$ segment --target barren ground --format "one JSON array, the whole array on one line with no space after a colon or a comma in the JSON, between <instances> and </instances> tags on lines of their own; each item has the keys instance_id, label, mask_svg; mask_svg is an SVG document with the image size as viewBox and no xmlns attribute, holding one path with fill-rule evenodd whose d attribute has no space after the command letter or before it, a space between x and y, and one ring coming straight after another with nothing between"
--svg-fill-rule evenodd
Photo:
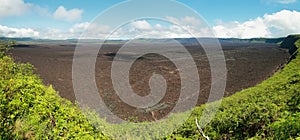
<instances>
[{"instance_id":1,"label":"barren ground","mask_svg":"<svg viewBox=\"0 0 300 140\"><path fill-rule=\"evenodd\" d=\"M117 50L121 46L117 44L110 44L101 49L97 59L96 68L96 80L99 91L107 106L116 114L122 118L128 118L137 117L138 120L151 120L158 119L166 115L175 105L180 93L180 77L176 69L175 65L166 58L162 56L151 54L146 55L136 61L131 68L130 73L130 83L134 91L138 94L144 96L150 93L148 83L149 79L154 72L163 75L167 82L167 88L165 97L159 102L158 106L148 109L138 109L130 106L122 102L116 94L112 87L111 78L110 74L112 61ZM280 49L278 45L274 44L242 43L236 44L223 44L223 50L225 55L227 68L228 72L225 96L228 96L236 92L249 87L254 86L269 77L283 65L287 62L289 55L286 50ZM72 85L72 62L74 50L76 45L68 44L41 43L32 45L19 45L12 49L10 53L18 62L28 62L34 65L36 68L35 72L41 77L46 85L52 84L54 88L58 91L60 96L74 102L75 98ZM199 72L200 83L201 91L198 98L198 105L202 104L206 102L210 91L210 70L207 58L203 50L195 46L186 46L194 58Z\"/></svg>"}]
</instances>

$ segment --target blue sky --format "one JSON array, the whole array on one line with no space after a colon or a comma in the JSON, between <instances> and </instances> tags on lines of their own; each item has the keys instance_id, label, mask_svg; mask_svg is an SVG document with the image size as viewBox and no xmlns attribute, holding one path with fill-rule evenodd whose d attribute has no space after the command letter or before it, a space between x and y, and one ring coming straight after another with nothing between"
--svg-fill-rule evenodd
<instances>
[{"instance_id":1,"label":"blue sky","mask_svg":"<svg viewBox=\"0 0 300 140\"><path fill-rule=\"evenodd\" d=\"M163 9L156 9L152 12L163 12L169 10L171 16L164 15L163 17L181 25L183 29L188 30L197 36L213 36L205 31L204 33L204 28L195 23L206 21L211 30L216 37L236 37L240 38L263 37L275 37L284 36L289 34L300 33L300 0L219 0L178 0L178 2L190 7L202 16L200 19L187 12L182 12L185 10L175 10L170 7ZM99 31L100 35L96 33L92 38L101 38L105 34L110 33L114 26L112 22L104 22L93 24L92 20L98 15L113 6L124 1L118 0L108 0L96 1L88 0L84 1L80 0L52 0L48 1L40 0L0 0L0 36L17 37L54 38L64 39L69 38L78 38L82 32L86 31L85 29L90 28L90 31ZM115 38L121 38L129 34L136 36L139 34L148 34L144 37L190 37L184 31L169 24L159 22L144 20L132 21L127 27L121 28L115 32ZM135 14L142 13L143 8L128 8L126 14L115 17L107 17L102 20L113 21L116 19L128 16L130 13ZM162 2L149 0L149 5L152 1L156 5L161 5ZM105 23L108 25L103 25Z\"/></svg>"}]
</instances>

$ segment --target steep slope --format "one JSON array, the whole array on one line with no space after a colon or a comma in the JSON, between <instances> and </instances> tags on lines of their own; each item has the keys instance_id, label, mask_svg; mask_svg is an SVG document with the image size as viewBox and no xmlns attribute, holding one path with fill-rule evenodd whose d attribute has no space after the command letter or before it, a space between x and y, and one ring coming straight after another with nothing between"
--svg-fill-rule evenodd
<instances>
[{"instance_id":1,"label":"steep slope","mask_svg":"<svg viewBox=\"0 0 300 140\"><path fill-rule=\"evenodd\" d=\"M41 80L37 75L33 74L33 66L29 64L18 64L10 57L3 55L0 58L0 139L97 139L106 139L106 137L100 132L95 129L85 117L79 108L75 106L69 101L58 96L57 92L51 87L47 87L43 85ZM10 46L4 41L0 41L0 48ZM5 46L1 44L5 42Z\"/></svg>"},{"instance_id":2,"label":"steep slope","mask_svg":"<svg viewBox=\"0 0 300 140\"><path fill-rule=\"evenodd\" d=\"M289 62L282 70L260 84L254 87L244 90L222 100L222 104L220 107L218 112L211 122L204 128L204 133L213 139L246 139L250 138L261 139L278 139L299 138L300 134L300 57L300 35L293 35L286 38L282 44L282 47L291 49L290 52L294 55ZM203 138L200 133L197 132L197 128L195 124L195 117L200 117L205 106L203 105L194 109L194 112L190 119L186 122L184 126L177 130L170 138L175 138L196 139ZM214 103L210 103L206 105L214 105Z\"/></svg>"},{"instance_id":3,"label":"steep slope","mask_svg":"<svg viewBox=\"0 0 300 140\"><path fill-rule=\"evenodd\" d=\"M281 45L281 48L285 48L289 49L289 53L292 54L298 49L295 43L300 37L300 35L290 35L284 39Z\"/></svg>"}]
</instances>

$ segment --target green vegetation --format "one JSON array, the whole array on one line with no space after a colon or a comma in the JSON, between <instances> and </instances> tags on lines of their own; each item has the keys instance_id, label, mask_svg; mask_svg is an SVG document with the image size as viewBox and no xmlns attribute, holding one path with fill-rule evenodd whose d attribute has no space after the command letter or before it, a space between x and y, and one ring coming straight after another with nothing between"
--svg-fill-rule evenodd
<instances>
[{"instance_id":1,"label":"green vegetation","mask_svg":"<svg viewBox=\"0 0 300 140\"><path fill-rule=\"evenodd\" d=\"M258 85L254 87L244 90L224 99L223 100L218 112L212 121L203 129L205 134L214 139L246 139L250 138L259 139L287 139L300 137L300 53L300 36L291 36L294 38L298 38L290 44L296 44L289 47L297 46L298 50L291 52L294 57L281 71L276 73L275 75ZM203 110L205 106L203 105L194 109L192 117L179 129L173 133L172 137L181 138L189 138L194 139L199 138L203 138L197 131L194 118L196 116L201 116ZM283 41L283 44L291 43L285 41L290 41L290 37ZM213 103L207 105L213 105Z\"/></svg>"},{"instance_id":2,"label":"green vegetation","mask_svg":"<svg viewBox=\"0 0 300 140\"><path fill-rule=\"evenodd\" d=\"M4 40L0 40L0 58L4 57L6 52L12 47L10 46L12 46L16 43L14 41Z\"/></svg>"},{"instance_id":3,"label":"green vegetation","mask_svg":"<svg viewBox=\"0 0 300 140\"><path fill-rule=\"evenodd\" d=\"M38 76L32 73L33 66L29 64L16 64L9 56L2 55L0 58L0 132L0 139L94 139L92 138L107 139L103 135L96 130L86 119L85 117L78 107L76 107L70 102L64 99L60 98L50 85L50 87L44 86ZM1 46L5 46L5 52L12 42L7 41L3 42Z\"/></svg>"},{"instance_id":4,"label":"green vegetation","mask_svg":"<svg viewBox=\"0 0 300 140\"><path fill-rule=\"evenodd\" d=\"M79 108L68 101L59 97L56 91L49 87L44 86L38 76L32 73L33 66L29 64L18 64L14 62L12 58L4 55L6 50L0 50L4 53L0 57L0 139L98 139L108 139L101 132L106 124L103 120L92 120L98 122L99 129L92 126L92 122L88 121ZM279 139L300 138L300 45L300 36L291 36L297 39L292 42L290 47L294 46L298 48L293 52L293 59L279 72L267 80L256 86L242 91L223 99L222 103L216 115L210 123L203 129L204 133L212 139ZM204 104L194 109L191 117L184 124L165 139L204 139L198 131L195 122L195 117L200 118L205 107ZM116 131L119 129L110 128L105 131L111 131L122 136L127 134L123 131ZM117 126L120 130L125 127L135 128L134 123L129 124ZM172 114L175 120L186 113ZM11 45L10 42L1 42L5 48ZM166 122L160 127L167 127L173 124ZM285 39L282 44L290 43L290 39ZM215 105L213 102L205 105ZM144 123L146 129L148 124ZM173 123L177 121L171 121Z\"/></svg>"}]
</instances>

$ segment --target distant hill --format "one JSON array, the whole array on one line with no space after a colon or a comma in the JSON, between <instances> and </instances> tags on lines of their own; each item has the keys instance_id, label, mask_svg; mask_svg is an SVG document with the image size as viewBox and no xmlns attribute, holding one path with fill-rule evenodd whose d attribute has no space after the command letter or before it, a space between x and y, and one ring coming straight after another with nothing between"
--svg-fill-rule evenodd
<instances>
[{"instance_id":1,"label":"distant hill","mask_svg":"<svg viewBox=\"0 0 300 140\"><path fill-rule=\"evenodd\" d=\"M225 42L223 41L237 42L241 42L256 43L273 43L277 44L282 42L285 38L286 37L282 37L278 38L256 38L246 39L230 38L221 38L218 40Z\"/></svg>"},{"instance_id":2,"label":"distant hill","mask_svg":"<svg viewBox=\"0 0 300 140\"><path fill-rule=\"evenodd\" d=\"M0 37L0 40L9 40L22 41L34 41L34 39L32 38L28 38L30 37L26 38L14 38L4 37Z\"/></svg>"},{"instance_id":3,"label":"distant hill","mask_svg":"<svg viewBox=\"0 0 300 140\"><path fill-rule=\"evenodd\" d=\"M182 44L195 44L199 43L196 41L205 41L205 43L215 42L216 40L217 39L218 39L221 44L226 43L272 43L276 44L281 43L284 39L285 41L285 37L282 37L278 38L253 38L249 39L229 38L182 38L166 38L158 39L144 38L136 39L135 41L142 43L144 42L167 43L175 40ZM10 40L14 40L20 42L59 42L72 43L76 43L80 40L78 39L68 39L62 40L42 39L38 39L26 37L27 38L16 38L0 37L0 40L5 40L9 39ZM83 42L92 43L96 43L103 42L104 40L100 39L82 39L79 41ZM104 41L107 43L124 43L128 41L129 40L123 40L119 39L121 40L106 40Z\"/></svg>"}]
</instances>

